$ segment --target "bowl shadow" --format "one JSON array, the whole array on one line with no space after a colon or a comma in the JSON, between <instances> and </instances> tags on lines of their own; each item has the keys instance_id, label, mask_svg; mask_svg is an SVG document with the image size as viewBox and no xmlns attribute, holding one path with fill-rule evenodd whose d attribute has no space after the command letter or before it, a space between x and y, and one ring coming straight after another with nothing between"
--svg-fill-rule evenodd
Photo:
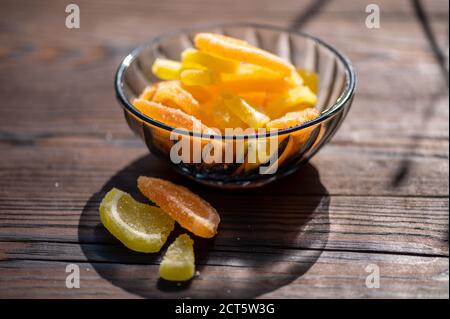
<instances>
[{"instance_id":1,"label":"bowl shadow","mask_svg":"<svg viewBox=\"0 0 450 319\"><path fill-rule=\"evenodd\" d=\"M137 296L149 298L252 298L275 290L296 280L312 267L327 244L329 231L329 194L321 182L317 169L309 163L304 163L296 173L260 188L245 190L224 190L211 188L195 183L176 173L166 164L151 155L146 155L133 162L110 178L98 192L92 195L85 205L79 220L78 237L81 248L86 258L99 275L114 285ZM177 225L160 253L146 254L134 252L126 248L101 225L97 208L104 196L113 186L129 193L138 201L150 202L137 191L136 180L141 175L161 177L186 186L209 201L221 213L221 223L218 235L211 239L203 239L190 234L195 243L196 265L200 275L185 283L173 283L158 278L158 266L167 246L180 234L186 231Z\"/></svg>"}]
</instances>

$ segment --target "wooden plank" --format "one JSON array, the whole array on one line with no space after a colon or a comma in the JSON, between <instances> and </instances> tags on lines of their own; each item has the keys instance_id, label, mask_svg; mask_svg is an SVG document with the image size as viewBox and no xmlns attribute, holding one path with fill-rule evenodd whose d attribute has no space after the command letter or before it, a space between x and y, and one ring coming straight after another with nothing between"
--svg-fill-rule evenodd
<instances>
[{"instance_id":1,"label":"wooden plank","mask_svg":"<svg viewBox=\"0 0 450 319\"><path fill-rule=\"evenodd\" d=\"M368 30L364 25L366 3L348 0L323 2L286 0L275 2L269 0L237 2L230 0L214 2L204 0L137 1L132 6L122 1L79 1L83 25L79 31L64 28L64 4L48 0L34 2L2 1L0 16L0 84L0 95L5 102L0 108L0 297L158 297L253 297L298 298L331 297L384 298L429 297L448 298L448 152L448 81L437 63L437 57L410 1L377 1L382 11L380 29ZM359 77L357 96L348 118L332 142L296 174L257 190L220 192L186 181L149 155L141 142L132 136L115 101L111 82L118 63L132 48L161 32L197 23L210 22L211 15L226 21L251 21L295 27L319 36L344 52L353 62ZM196 255L201 275L187 286L175 287L158 280L157 269L161 255L134 254L123 247L99 225L97 209L104 191L115 185L136 194L135 181L138 174L162 176L187 185L218 207L223 219L220 234L212 241L196 239ZM421 1L440 51L448 53L448 1ZM79 263L82 273L82 288L69 290L64 287L67 263ZM367 264L380 265L381 285L380 289L366 289Z\"/></svg>"},{"instance_id":2,"label":"wooden plank","mask_svg":"<svg viewBox=\"0 0 450 319\"><path fill-rule=\"evenodd\" d=\"M59 262L42 260L12 260L0 262L0 296L10 298L134 298L138 297L157 298L243 298L247 297L278 298L373 298L449 298L448 279L449 258L406 256L397 256L381 254L349 253L288 250L277 250L270 252L251 251L238 253L231 251L211 252L205 257L197 257L200 274L188 284L179 286L158 280L158 264L152 256L142 256L141 260L148 259L138 264L92 263L84 263L71 260ZM80 289L67 289L65 285L66 275L66 266L70 263L76 263L80 268ZM376 264L380 270L380 289L368 289L365 284L368 273L365 267Z\"/></svg>"},{"instance_id":3,"label":"wooden plank","mask_svg":"<svg viewBox=\"0 0 450 319\"><path fill-rule=\"evenodd\" d=\"M330 195L412 196L448 196L448 181L445 177L448 172L448 160L439 156L410 156L410 151L377 150L341 145L334 146L328 145L312 159L313 169L302 169L294 176L281 180L272 186L258 190L248 190L247 193L268 193L273 192L286 195L307 194L324 194L323 190L309 186L319 180ZM152 157L142 158L147 152L144 146L136 145L126 146L107 142L77 147L75 142L72 146L36 147L28 146L2 148L8 157L0 159L0 195L23 199L22 193L35 198L49 196L41 193L42 189L36 189L36 185L68 197L75 195L88 196L97 191L116 174L122 174L119 170L126 172L131 170L131 174L137 174L135 166L139 167L141 174L164 176L179 181L184 181L178 175L173 173L165 163ZM398 172L404 167L405 161L410 168L399 184L395 184ZM55 190L55 182L59 183L62 187ZM208 192L207 188L201 188L200 192ZM193 182L189 187L198 187ZM209 192L217 192L215 188Z\"/></svg>"},{"instance_id":4,"label":"wooden plank","mask_svg":"<svg viewBox=\"0 0 450 319\"><path fill-rule=\"evenodd\" d=\"M39 153L26 147L18 148L11 152L8 162L0 161L0 211L2 215L0 222L0 238L7 241L16 239L73 242L98 242L96 230L98 226L98 206L104 193L114 186L138 195L135 184L137 176L141 174L163 177L185 185L206 198L218 209L222 216L222 231L216 242L223 244L236 243L235 238L239 237L251 244L270 241L272 236L281 240L272 244L280 247L288 242L291 247L317 248L313 238L319 234L327 234L327 247L331 249L448 255L448 197L448 182L441 176L443 171L448 171L448 161L417 158L413 159L414 168L399 187L389 186L392 178L385 168L394 161L393 157L368 154L337 151L318 156L312 165L305 165L298 173L260 189L224 192L194 184L172 172L166 165L150 156L139 157L134 163L131 155L143 153L141 148L128 148L107 146L103 148L96 145L92 148L42 148ZM304 228L305 221L319 228L304 233L302 238L295 239L289 237ZM292 233L283 231L288 237L278 235L283 227L292 229ZM247 227L255 227L252 232L246 232ZM48 167L48 158L52 158L52 166ZM435 169L435 178L431 173L431 168ZM93 157L93 149L99 156ZM370 169L364 169L367 164Z\"/></svg>"},{"instance_id":5,"label":"wooden plank","mask_svg":"<svg viewBox=\"0 0 450 319\"><path fill-rule=\"evenodd\" d=\"M448 256L448 200L411 199L399 198L379 199L343 197L335 198L328 204L329 200L314 196L290 197L283 197L282 201L274 197L254 197L255 201L245 204L247 198L213 197L208 198L217 208L222 215L221 231L214 244L221 246L252 246L264 242L270 247L279 247L382 252ZM101 226L98 217L98 201L87 203L80 218L78 205L69 201L60 203L36 202L34 210L30 211L30 205L2 203L2 210L0 240L45 241L106 244L117 243ZM257 200L262 205L256 205ZM222 204L227 200L227 205Z\"/></svg>"}]
</instances>

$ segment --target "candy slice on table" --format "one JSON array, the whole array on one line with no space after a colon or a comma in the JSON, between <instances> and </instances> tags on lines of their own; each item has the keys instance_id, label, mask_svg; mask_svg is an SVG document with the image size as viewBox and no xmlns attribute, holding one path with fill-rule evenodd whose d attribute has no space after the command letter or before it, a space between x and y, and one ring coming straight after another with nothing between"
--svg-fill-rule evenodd
<instances>
[{"instance_id":1,"label":"candy slice on table","mask_svg":"<svg viewBox=\"0 0 450 319\"><path fill-rule=\"evenodd\" d=\"M279 57L262 49L251 46L247 42L222 35L210 33L199 33L194 37L195 46L201 51L228 59L251 63L257 65L270 69L288 76L290 76L295 69L291 64Z\"/></svg>"},{"instance_id":2,"label":"candy slice on table","mask_svg":"<svg viewBox=\"0 0 450 319\"><path fill-rule=\"evenodd\" d=\"M180 78L181 82L185 85L196 86L202 86L209 85L213 83L215 79L215 73L209 70L189 69L187 69L180 72Z\"/></svg>"},{"instance_id":3,"label":"candy slice on table","mask_svg":"<svg viewBox=\"0 0 450 319\"><path fill-rule=\"evenodd\" d=\"M166 81L164 82L160 82L156 91L153 97L153 101L161 103L167 106L180 109L189 114L194 114L197 110L199 104L197 100L187 91L183 89L179 81Z\"/></svg>"},{"instance_id":4,"label":"candy slice on table","mask_svg":"<svg viewBox=\"0 0 450 319\"><path fill-rule=\"evenodd\" d=\"M224 103L229 109L233 113L249 126L249 127L254 128L260 128L265 126L270 120L270 118L264 114L258 111L250 105L243 99L238 96L228 94L224 94Z\"/></svg>"},{"instance_id":5,"label":"candy slice on table","mask_svg":"<svg viewBox=\"0 0 450 319\"><path fill-rule=\"evenodd\" d=\"M208 69L224 73L231 73L236 72L239 66L239 62L227 59L225 59L194 49L186 49L182 54L182 62L183 66L189 65L189 63L194 63L202 66Z\"/></svg>"},{"instance_id":6,"label":"candy slice on table","mask_svg":"<svg viewBox=\"0 0 450 319\"><path fill-rule=\"evenodd\" d=\"M157 84L152 84L154 85L147 86L144 90L139 97L140 99L144 99L150 101L152 100L154 95L155 95L157 88Z\"/></svg>"},{"instance_id":7,"label":"candy slice on table","mask_svg":"<svg viewBox=\"0 0 450 319\"><path fill-rule=\"evenodd\" d=\"M171 281L186 281L191 279L195 273L195 259L193 246L194 244L193 240L186 234L182 234L176 238L174 242L169 246L163 258L159 268L159 274L161 278Z\"/></svg>"},{"instance_id":8,"label":"candy slice on table","mask_svg":"<svg viewBox=\"0 0 450 319\"><path fill-rule=\"evenodd\" d=\"M299 75L303 78L303 84L309 88L314 94L317 94L318 90L319 82L319 78L317 74L317 73L300 69L297 70L297 71Z\"/></svg>"},{"instance_id":9,"label":"candy slice on table","mask_svg":"<svg viewBox=\"0 0 450 319\"><path fill-rule=\"evenodd\" d=\"M181 63L177 61L169 60L170 59L157 58L154 62L152 66L152 70L153 74L163 80L174 80L179 79L179 74L181 70Z\"/></svg>"},{"instance_id":10,"label":"candy slice on table","mask_svg":"<svg viewBox=\"0 0 450 319\"><path fill-rule=\"evenodd\" d=\"M203 132L209 134L214 134L217 132L212 129L208 127L201 123L198 119L191 115L187 114L181 110L165 106L159 103L154 102L141 99L135 99L132 104L142 113L154 119L155 120L168 125L174 128L180 129L184 129L188 131L191 131L199 129Z\"/></svg>"},{"instance_id":11,"label":"candy slice on table","mask_svg":"<svg viewBox=\"0 0 450 319\"><path fill-rule=\"evenodd\" d=\"M137 202L129 194L114 188L106 194L101 203L99 208L101 221L105 228L128 248L135 251L147 253L158 252L164 244L174 227L174 220L161 209L157 207Z\"/></svg>"},{"instance_id":12,"label":"candy slice on table","mask_svg":"<svg viewBox=\"0 0 450 319\"><path fill-rule=\"evenodd\" d=\"M267 102L265 108L268 114L272 118L277 118L289 111L294 111L293 108L300 109L308 108L314 106L317 101L317 96L306 86L301 86L294 88L290 89L280 94L272 94L267 97Z\"/></svg>"},{"instance_id":13,"label":"candy slice on table","mask_svg":"<svg viewBox=\"0 0 450 319\"><path fill-rule=\"evenodd\" d=\"M198 236L206 238L212 238L217 232L217 228L220 221L220 217L216 210L206 201L183 186L176 185L168 181L156 178L140 176L138 179L138 188L143 194L160 207L183 227Z\"/></svg>"}]
</instances>

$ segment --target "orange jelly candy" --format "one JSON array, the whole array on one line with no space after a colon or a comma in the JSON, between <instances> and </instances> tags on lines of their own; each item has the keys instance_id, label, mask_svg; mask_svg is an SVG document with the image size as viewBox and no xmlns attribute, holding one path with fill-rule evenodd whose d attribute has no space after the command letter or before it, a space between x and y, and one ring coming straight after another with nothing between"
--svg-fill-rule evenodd
<instances>
[{"instance_id":1,"label":"orange jelly candy","mask_svg":"<svg viewBox=\"0 0 450 319\"><path fill-rule=\"evenodd\" d=\"M291 75L294 69L291 64L279 57L266 51L250 45L245 41L228 37L223 35L210 33L199 33L194 37L195 46L202 51L228 59L251 63L257 65L279 72L285 75Z\"/></svg>"},{"instance_id":2,"label":"orange jelly candy","mask_svg":"<svg viewBox=\"0 0 450 319\"><path fill-rule=\"evenodd\" d=\"M153 101L158 102L171 107L178 108L189 114L194 114L197 109L199 104L197 100L187 91L183 89L179 81L165 81L159 83L156 91L153 96Z\"/></svg>"},{"instance_id":3,"label":"orange jelly candy","mask_svg":"<svg viewBox=\"0 0 450 319\"><path fill-rule=\"evenodd\" d=\"M138 179L138 188L144 195L154 202L184 228L201 237L207 238L211 238L217 233L217 229L220 222L220 217L216 210L206 201L183 186L176 185L168 181L156 178L140 176Z\"/></svg>"},{"instance_id":4,"label":"orange jelly candy","mask_svg":"<svg viewBox=\"0 0 450 319\"><path fill-rule=\"evenodd\" d=\"M151 101L153 98L156 92L157 88L158 85L156 84L148 86L144 89L144 90L139 97L139 98Z\"/></svg>"},{"instance_id":5,"label":"orange jelly candy","mask_svg":"<svg viewBox=\"0 0 450 319\"><path fill-rule=\"evenodd\" d=\"M181 110L165 106L161 104L154 102L142 99L134 99L133 104L139 111L148 116L158 121L166 124L174 128L183 129L190 131L196 129L201 128L202 132L210 134L217 134L214 130L201 123L198 119L193 116L187 114Z\"/></svg>"},{"instance_id":6,"label":"orange jelly candy","mask_svg":"<svg viewBox=\"0 0 450 319\"><path fill-rule=\"evenodd\" d=\"M280 118L271 121L265 126L269 129L283 129L299 125L313 120L319 116L320 114L318 110L314 108L308 108L301 111L293 112L286 113L285 115Z\"/></svg>"}]
</instances>

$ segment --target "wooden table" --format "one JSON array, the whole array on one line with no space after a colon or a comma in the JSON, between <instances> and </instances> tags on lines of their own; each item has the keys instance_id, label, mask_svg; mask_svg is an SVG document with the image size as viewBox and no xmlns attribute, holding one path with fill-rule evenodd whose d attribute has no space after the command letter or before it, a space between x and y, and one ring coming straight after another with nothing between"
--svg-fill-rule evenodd
<instances>
[{"instance_id":1,"label":"wooden table","mask_svg":"<svg viewBox=\"0 0 450 319\"><path fill-rule=\"evenodd\" d=\"M365 25L367 1L224 0L160 1L75 1L81 9L81 29L68 29L64 27L66 2L51 1L0 0L0 297L64 298L211 297L314 298L318 297L361 298L449 297L448 217L449 207L448 12L448 1L376 1L381 10L381 28L369 30ZM132 135L124 120L113 91L113 77L120 60L134 47L162 32L197 23L213 22L252 21L293 27L314 34L340 49L354 62L359 79L356 99L347 119L331 143L297 173L263 188L246 191L219 191L194 184L173 173L162 163L150 155L141 141ZM200 275L187 285L169 285L157 279L160 254L147 255L129 252L99 225L98 206L102 196L112 186L135 191L135 178L140 174L161 176L186 185L203 196L219 209L222 217L221 231L214 240L196 240L196 256ZM81 274L81 288L66 289L66 266L78 264ZM366 288L366 278L377 265L380 273L380 288Z\"/></svg>"}]
</instances>

